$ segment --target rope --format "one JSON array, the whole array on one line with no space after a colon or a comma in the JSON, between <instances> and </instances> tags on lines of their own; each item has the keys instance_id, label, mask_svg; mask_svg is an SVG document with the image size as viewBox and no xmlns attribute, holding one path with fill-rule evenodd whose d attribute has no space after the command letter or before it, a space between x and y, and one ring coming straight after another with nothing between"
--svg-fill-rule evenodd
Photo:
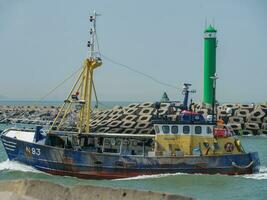
<instances>
[{"instance_id":1,"label":"rope","mask_svg":"<svg viewBox=\"0 0 267 200\"><path fill-rule=\"evenodd\" d=\"M43 100L44 99L56 90L71 78L83 68L81 67L73 73L61 82L54 88L50 90L47 94L43 96L38 100L35 102L37 103Z\"/></svg>"},{"instance_id":2,"label":"rope","mask_svg":"<svg viewBox=\"0 0 267 200\"><path fill-rule=\"evenodd\" d=\"M245 169L251 167L254 163L254 161L252 161L246 166L239 166L234 162L232 162L232 166L240 169Z\"/></svg>"},{"instance_id":3,"label":"rope","mask_svg":"<svg viewBox=\"0 0 267 200\"><path fill-rule=\"evenodd\" d=\"M116 65L120 66L129 70L136 73L137 74L141 75L161 85L166 86L172 88L176 90L182 90L182 89L168 83L161 81L150 75L137 70L129 66L116 61L102 54L102 57L108 61Z\"/></svg>"}]
</instances>

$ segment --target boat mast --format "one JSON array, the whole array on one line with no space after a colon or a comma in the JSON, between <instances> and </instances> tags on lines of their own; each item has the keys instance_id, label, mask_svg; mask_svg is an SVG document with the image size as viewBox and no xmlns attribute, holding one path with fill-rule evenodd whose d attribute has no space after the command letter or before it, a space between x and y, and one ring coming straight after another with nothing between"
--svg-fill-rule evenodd
<instances>
[{"instance_id":1,"label":"boat mast","mask_svg":"<svg viewBox=\"0 0 267 200\"><path fill-rule=\"evenodd\" d=\"M95 44L97 43L96 20L98 15L95 10L93 14L89 19L92 24L92 29L91 27L89 31L90 35L90 39L87 44L88 48L88 55L84 62L81 72L71 91L60 110L55 119L50 129L53 130L60 130L66 118L70 113L73 104L74 105L77 112L77 128L79 133L90 133L90 126L92 106L92 100L93 90L95 94L95 88L93 80L93 73L96 68L102 65L102 61L99 57L99 49L97 49L98 45Z\"/></svg>"}]
</instances>

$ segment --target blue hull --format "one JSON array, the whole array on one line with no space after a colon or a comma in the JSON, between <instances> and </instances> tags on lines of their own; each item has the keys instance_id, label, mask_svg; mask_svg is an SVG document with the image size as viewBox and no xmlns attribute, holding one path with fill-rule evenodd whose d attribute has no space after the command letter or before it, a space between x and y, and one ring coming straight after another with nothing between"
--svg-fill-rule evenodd
<instances>
[{"instance_id":1,"label":"blue hull","mask_svg":"<svg viewBox=\"0 0 267 200\"><path fill-rule=\"evenodd\" d=\"M249 174L259 172L260 161L257 152L240 154L235 154L208 156L196 156L174 157L160 157L132 156L117 155L105 153L100 153L81 151L77 151L22 141L2 135L1 139L9 159L23 163L32 166L37 169L51 174L69 176L73 176L81 178L107 179L131 177L141 175L148 175L166 173L176 173L180 172L185 173L222 174L234 175L237 174Z\"/></svg>"}]
</instances>

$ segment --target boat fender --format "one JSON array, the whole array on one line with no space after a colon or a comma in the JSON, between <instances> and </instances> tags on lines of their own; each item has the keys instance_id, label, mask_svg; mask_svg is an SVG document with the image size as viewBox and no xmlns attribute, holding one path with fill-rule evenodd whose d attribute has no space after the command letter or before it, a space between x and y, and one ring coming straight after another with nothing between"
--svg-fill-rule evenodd
<instances>
[{"instance_id":1,"label":"boat fender","mask_svg":"<svg viewBox=\"0 0 267 200\"><path fill-rule=\"evenodd\" d=\"M230 143L232 142L227 142L224 146L225 151L228 152L232 152L234 149L234 144Z\"/></svg>"}]
</instances>

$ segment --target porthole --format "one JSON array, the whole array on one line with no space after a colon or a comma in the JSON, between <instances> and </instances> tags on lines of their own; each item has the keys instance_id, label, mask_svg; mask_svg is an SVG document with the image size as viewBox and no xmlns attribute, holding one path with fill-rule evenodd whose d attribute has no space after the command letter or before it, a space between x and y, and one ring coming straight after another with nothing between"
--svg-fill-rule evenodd
<instances>
[{"instance_id":1,"label":"porthole","mask_svg":"<svg viewBox=\"0 0 267 200\"><path fill-rule=\"evenodd\" d=\"M185 134L189 134L190 132L190 127L188 126L183 126L183 133Z\"/></svg>"},{"instance_id":2,"label":"porthole","mask_svg":"<svg viewBox=\"0 0 267 200\"><path fill-rule=\"evenodd\" d=\"M178 126L175 125L171 127L171 133L174 134L178 134Z\"/></svg>"},{"instance_id":3,"label":"porthole","mask_svg":"<svg viewBox=\"0 0 267 200\"><path fill-rule=\"evenodd\" d=\"M162 127L163 133L165 134L169 134L170 132L170 127L165 125L163 126Z\"/></svg>"},{"instance_id":4,"label":"porthole","mask_svg":"<svg viewBox=\"0 0 267 200\"><path fill-rule=\"evenodd\" d=\"M195 134L201 134L202 132L202 127L200 126L195 126Z\"/></svg>"}]
</instances>

